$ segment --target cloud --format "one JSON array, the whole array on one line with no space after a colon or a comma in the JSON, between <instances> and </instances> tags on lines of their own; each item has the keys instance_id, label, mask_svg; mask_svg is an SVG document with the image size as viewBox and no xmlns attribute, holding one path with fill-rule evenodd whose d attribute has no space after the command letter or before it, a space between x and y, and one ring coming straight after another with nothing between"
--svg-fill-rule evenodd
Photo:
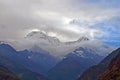
<instances>
[{"instance_id":1,"label":"cloud","mask_svg":"<svg viewBox=\"0 0 120 80\"><path fill-rule=\"evenodd\" d=\"M47 33L57 37L62 41L75 40L82 36L87 36L92 38L96 38L104 36L107 32L104 31L100 28L93 27L93 26L106 20L113 19L113 17L118 16L119 16L120 9L119 6L118 2L115 0L114 1L102 0L97 1L95 0L50 0L52 1L44 0L0 0L0 39L6 40L7 39L18 39L22 38L31 30L38 29ZM113 28L114 31L117 28ZM75 22L71 24L74 20Z\"/></svg>"}]
</instances>

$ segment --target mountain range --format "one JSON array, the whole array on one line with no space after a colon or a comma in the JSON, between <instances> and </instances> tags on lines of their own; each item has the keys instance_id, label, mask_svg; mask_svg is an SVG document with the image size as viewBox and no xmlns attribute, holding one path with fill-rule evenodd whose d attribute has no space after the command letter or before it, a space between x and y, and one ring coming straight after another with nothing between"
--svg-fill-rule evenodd
<instances>
[{"instance_id":1,"label":"mountain range","mask_svg":"<svg viewBox=\"0 0 120 80\"><path fill-rule=\"evenodd\" d=\"M105 44L98 40L92 40L84 36L79 38L78 40L74 41L66 42L62 42L58 39L56 37L52 37L48 35L47 34L40 31L34 32L36 31L34 31L29 33L24 37L26 38L15 41L7 41L7 43L13 46L16 50L21 50L19 51L23 50L28 49L28 50L34 47L34 46L38 46L39 47L43 50L48 52L52 55L58 58L64 58L64 56L65 56L69 53L70 53L76 49L80 47L86 47L86 46L90 48L92 48L92 47L98 50L100 50L98 51L100 52L96 51L98 55L99 54L103 56L107 56L106 55L113 50L113 48L109 46L105 45Z\"/></svg>"},{"instance_id":2,"label":"mountain range","mask_svg":"<svg viewBox=\"0 0 120 80\"><path fill-rule=\"evenodd\" d=\"M92 40L86 37L82 37L75 41L66 42L62 42L58 39L54 37L49 36L45 33L38 31L36 32L32 32L26 35L24 39L22 39L15 41L8 41L0 42L0 65L1 65L7 68L7 69L21 80L49 80L47 79L54 80L75 80L79 77L77 76L81 76L84 71L88 68L94 65L96 65L110 53L116 48L114 48L105 44L98 40ZM105 59L107 63L108 60L109 59Z\"/></svg>"}]
</instances>

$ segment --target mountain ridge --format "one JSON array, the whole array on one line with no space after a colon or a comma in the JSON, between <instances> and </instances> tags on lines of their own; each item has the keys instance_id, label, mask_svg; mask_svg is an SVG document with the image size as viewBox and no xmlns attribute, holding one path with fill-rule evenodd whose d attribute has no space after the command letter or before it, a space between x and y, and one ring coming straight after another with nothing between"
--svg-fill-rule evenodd
<instances>
[{"instance_id":1,"label":"mountain ridge","mask_svg":"<svg viewBox=\"0 0 120 80\"><path fill-rule=\"evenodd\" d=\"M13 41L9 42L11 41L7 42L12 45L15 49L19 50L23 50L28 49L28 50L34 47L35 46L37 46L44 50L48 52L52 55L59 58L62 58L69 53L80 47L87 47L85 46L92 48L92 47L95 48L95 47L101 49L100 52L104 50L105 54L102 53L102 54L101 53L98 53L101 55L107 55L108 51L112 51L114 48L103 43L103 42L96 40L92 40L86 37L80 37L78 40L74 41L66 42L62 42L58 39L54 37L48 36L47 34L43 33L41 31L37 32L32 32L27 35L29 37L25 37L24 39L16 41Z\"/></svg>"}]
</instances>

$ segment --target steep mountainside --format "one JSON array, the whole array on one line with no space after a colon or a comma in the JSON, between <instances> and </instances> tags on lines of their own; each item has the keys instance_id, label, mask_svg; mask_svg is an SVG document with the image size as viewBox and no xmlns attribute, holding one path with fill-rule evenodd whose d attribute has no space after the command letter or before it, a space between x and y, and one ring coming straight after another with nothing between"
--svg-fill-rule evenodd
<instances>
[{"instance_id":1,"label":"steep mountainside","mask_svg":"<svg viewBox=\"0 0 120 80\"><path fill-rule=\"evenodd\" d=\"M36 46L32 47L34 48L30 48L32 49L30 50L19 51L19 54L18 55L22 58L23 62L20 63L23 64L25 60L27 63L28 61L28 64L32 64L28 66L28 65L27 66L25 62L24 66L25 66L36 72L46 74L46 72L54 66L56 65L59 60L60 59L58 59L53 56L48 52L43 50L40 48Z\"/></svg>"},{"instance_id":2,"label":"steep mountainside","mask_svg":"<svg viewBox=\"0 0 120 80\"><path fill-rule=\"evenodd\" d=\"M107 68L104 72L104 73L101 74L98 80L120 80L120 50L118 54L115 58L114 57Z\"/></svg>"},{"instance_id":3,"label":"steep mountainside","mask_svg":"<svg viewBox=\"0 0 120 80\"><path fill-rule=\"evenodd\" d=\"M116 57L117 53L118 55L120 51L120 49L118 49L114 51L110 54L103 60L97 65L91 67L85 71L82 75L83 76L80 76L78 80L97 80L97 79L101 73L103 73L107 68L112 59Z\"/></svg>"},{"instance_id":4,"label":"steep mountainside","mask_svg":"<svg viewBox=\"0 0 120 80\"><path fill-rule=\"evenodd\" d=\"M52 80L75 80L79 77L78 76L82 74L84 70L85 70L89 67L96 64L101 60L103 59L103 56L101 56L97 54L96 55L96 51L95 49L91 49L86 47L82 48L84 47L81 47L77 49L71 53L70 53L66 56L65 56L63 60L54 67L48 72L48 77Z\"/></svg>"}]
</instances>

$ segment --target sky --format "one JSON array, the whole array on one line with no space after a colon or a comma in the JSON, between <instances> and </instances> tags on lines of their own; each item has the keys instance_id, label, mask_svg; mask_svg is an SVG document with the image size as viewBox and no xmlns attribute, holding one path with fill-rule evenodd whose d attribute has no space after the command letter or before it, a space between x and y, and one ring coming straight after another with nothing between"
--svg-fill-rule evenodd
<instances>
[{"instance_id":1,"label":"sky","mask_svg":"<svg viewBox=\"0 0 120 80\"><path fill-rule=\"evenodd\" d=\"M120 14L119 16L120 10L120 4L119 6L120 0L0 0L0 40L15 40L24 38L27 34L33 31L42 31L46 33L51 36L53 36L58 38L63 42L76 40L83 36L89 37L91 39L98 39L106 43L106 44L118 47L120 47Z\"/></svg>"}]
</instances>

